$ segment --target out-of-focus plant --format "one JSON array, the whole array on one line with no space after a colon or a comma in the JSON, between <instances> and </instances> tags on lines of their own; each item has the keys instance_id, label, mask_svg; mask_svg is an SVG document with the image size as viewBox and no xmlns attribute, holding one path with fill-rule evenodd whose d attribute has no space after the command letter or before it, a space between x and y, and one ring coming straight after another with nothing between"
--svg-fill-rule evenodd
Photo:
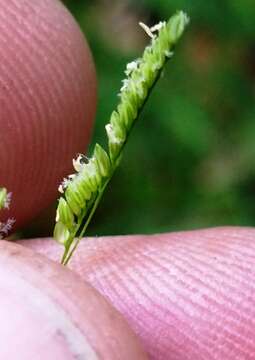
<instances>
[{"instance_id":1,"label":"out-of-focus plant","mask_svg":"<svg viewBox=\"0 0 255 360\"><path fill-rule=\"evenodd\" d=\"M167 76L163 78L141 117L154 121L141 121L138 125L121 167L113 180L113 186L106 194L98 212L96 226L92 223L87 233L96 234L147 233L219 225L255 225L255 165L254 160L255 146L255 117L254 94L255 68L254 46L255 32L254 28L255 8L253 0L235 1L227 0L223 2L219 0L210 2L187 0L142 0L138 2L133 0L114 0L77 1L65 0L84 30L92 48L97 67L99 83L99 107L95 130L95 137L101 144L104 140L102 121L115 105L121 70L126 62L135 56L143 46L144 42L140 34L132 31L134 24L139 18L148 23L154 23L177 8L182 8L192 17L192 25L179 48L178 61L173 60ZM117 204L125 202L125 206L120 213ZM141 177L141 172L147 175Z\"/></svg>"},{"instance_id":2,"label":"out-of-focus plant","mask_svg":"<svg viewBox=\"0 0 255 360\"><path fill-rule=\"evenodd\" d=\"M9 209L11 200L11 193L8 193L7 189L5 188L0 188L0 210L7 209ZM13 224L14 224L15 220L10 218L5 222L0 222L0 239L6 237L12 228Z\"/></svg>"}]
</instances>

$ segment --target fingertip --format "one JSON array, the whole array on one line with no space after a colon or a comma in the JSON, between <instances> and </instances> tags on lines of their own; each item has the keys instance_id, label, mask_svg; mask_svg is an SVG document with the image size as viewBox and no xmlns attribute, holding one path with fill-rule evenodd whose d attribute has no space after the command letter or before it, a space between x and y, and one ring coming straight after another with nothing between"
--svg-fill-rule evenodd
<instances>
[{"instance_id":1,"label":"fingertip","mask_svg":"<svg viewBox=\"0 0 255 360\"><path fill-rule=\"evenodd\" d=\"M118 360L143 359L147 358L137 338L119 313L93 288L69 270L58 264L52 262L30 250L22 246L2 241L0 247L1 288L0 307L1 326L0 331L0 359L45 359L52 360L61 359L65 360L78 359L109 359Z\"/></svg>"},{"instance_id":2,"label":"fingertip","mask_svg":"<svg viewBox=\"0 0 255 360\"><path fill-rule=\"evenodd\" d=\"M125 317L133 329L142 340L151 357L155 359L223 359L236 358L253 359L255 352L255 294L254 290L255 276L255 229L231 227L148 236L130 236L107 238L85 239L69 265L107 298ZM34 243L32 246L54 257L54 244L40 249L41 243Z\"/></svg>"},{"instance_id":3,"label":"fingertip","mask_svg":"<svg viewBox=\"0 0 255 360\"><path fill-rule=\"evenodd\" d=\"M0 25L0 53L2 54L0 66L0 93L1 101L0 124L0 162L1 166L0 185L6 187L13 195L10 211L0 214L2 220L8 217L15 218L17 227L23 225L38 214L53 201L57 194L57 188L63 177L71 172L72 159L77 153L85 151L89 141L96 105L96 79L94 65L91 54L85 39L74 19L61 2L57 0L43 0L39 1L21 0L10 0L1 2L0 13L1 20Z\"/></svg>"}]
</instances>

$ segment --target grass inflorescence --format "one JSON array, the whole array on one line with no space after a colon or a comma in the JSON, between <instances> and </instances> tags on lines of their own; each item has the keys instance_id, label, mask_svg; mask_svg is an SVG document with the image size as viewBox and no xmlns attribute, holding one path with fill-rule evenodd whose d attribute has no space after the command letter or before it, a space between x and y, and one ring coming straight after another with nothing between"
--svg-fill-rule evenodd
<instances>
[{"instance_id":1,"label":"grass inflorescence","mask_svg":"<svg viewBox=\"0 0 255 360\"><path fill-rule=\"evenodd\" d=\"M103 149L99 144L96 143L92 157L88 160L84 155L80 155L73 162L74 168L76 172L63 181L58 190L64 195L59 199L56 218L56 223L54 231L54 236L57 241L64 245L64 253L62 259L62 264L67 264L86 230L105 190L115 171L120 162L124 147L127 142L129 135L153 88L160 76L162 70L166 62L173 54L173 49L188 23L188 18L186 14L181 11L170 18L169 22L162 22L150 28L143 24L141 25L151 38L151 43L145 49L142 57L128 64L125 71L126 78L120 91L120 101L116 110L111 114L110 121L105 127L108 139L108 152Z\"/></svg>"}]
</instances>

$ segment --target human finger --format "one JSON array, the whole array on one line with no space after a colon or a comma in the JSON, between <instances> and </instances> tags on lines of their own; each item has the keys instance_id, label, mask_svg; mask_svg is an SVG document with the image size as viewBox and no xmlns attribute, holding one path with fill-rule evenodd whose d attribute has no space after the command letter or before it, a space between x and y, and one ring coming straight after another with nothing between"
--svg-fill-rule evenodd
<instances>
[{"instance_id":1,"label":"human finger","mask_svg":"<svg viewBox=\"0 0 255 360\"><path fill-rule=\"evenodd\" d=\"M20 360L41 359L54 360L59 359L63 360L86 359L97 360L101 359L124 360L141 360L147 358L138 340L123 318L97 291L71 271L22 246L10 242L0 241L0 270L1 274L0 289L0 316L1 320L0 333L0 359Z\"/></svg>"},{"instance_id":2,"label":"human finger","mask_svg":"<svg viewBox=\"0 0 255 360\"><path fill-rule=\"evenodd\" d=\"M10 0L6 1L2 0L0 4L0 123L0 186L6 187L12 194L12 199L10 211L0 214L2 222L8 217L15 218L17 228L30 220L46 207L56 197L57 188L63 177L71 172L72 160L78 152L84 152L88 143L95 111L96 101L96 88L95 71L90 52L85 39L78 26L70 14L61 2L57 0Z\"/></svg>"},{"instance_id":3,"label":"human finger","mask_svg":"<svg viewBox=\"0 0 255 360\"><path fill-rule=\"evenodd\" d=\"M133 329L138 334L150 356L154 359L254 359L255 353L255 230L251 228L214 228L213 229L148 236L123 236L88 239L83 239L69 266L94 287L122 313ZM33 240L23 243L55 260L59 259L60 247L52 241Z\"/></svg>"}]
</instances>

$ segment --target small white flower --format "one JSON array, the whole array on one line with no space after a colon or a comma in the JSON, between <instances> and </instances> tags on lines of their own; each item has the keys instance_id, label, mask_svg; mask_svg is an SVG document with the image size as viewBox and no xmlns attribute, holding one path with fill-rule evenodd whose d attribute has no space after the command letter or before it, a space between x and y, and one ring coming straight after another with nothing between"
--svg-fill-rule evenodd
<instances>
[{"instance_id":1,"label":"small white flower","mask_svg":"<svg viewBox=\"0 0 255 360\"><path fill-rule=\"evenodd\" d=\"M120 92L123 92L126 88L127 90L127 88L129 85L130 80L129 79L126 79L122 80L122 82L123 84L120 90Z\"/></svg>"},{"instance_id":2,"label":"small white flower","mask_svg":"<svg viewBox=\"0 0 255 360\"><path fill-rule=\"evenodd\" d=\"M64 188L62 182L58 187L58 191L62 194L64 193Z\"/></svg>"},{"instance_id":3,"label":"small white flower","mask_svg":"<svg viewBox=\"0 0 255 360\"><path fill-rule=\"evenodd\" d=\"M77 175L78 174L72 174L68 175L68 180L73 180ZM69 182L70 182L71 181L69 181Z\"/></svg>"},{"instance_id":4,"label":"small white flower","mask_svg":"<svg viewBox=\"0 0 255 360\"><path fill-rule=\"evenodd\" d=\"M77 158L78 159L73 159L73 166L76 171L79 172L81 171L84 165L85 164L89 162L89 158L88 158L84 155L83 154L79 154Z\"/></svg>"},{"instance_id":5,"label":"small white flower","mask_svg":"<svg viewBox=\"0 0 255 360\"><path fill-rule=\"evenodd\" d=\"M164 20L163 22L161 21L157 24L156 24L150 28L150 31L153 33L160 30L165 26L166 26L166 22Z\"/></svg>"},{"instance_id":6,"label":"small white flower","mask_svg":"<svg viewBox=\"0 0 255 360\"><path fill-rule=\"evenodd\" d=\"M155 39L155 36L152 32L149 26L148 26L142 22L139 22L139 24L142 28L147 34L149 37L153 39L154 37Z\"/></svg>"},{"instance_id":7,"label":"small white flower","mask_svg":"<svg viewBox=\"0 0 255 360\"><path fill-rule=\"evenodd\" d=\"M133 71L137 70L138 67L140 62L139 60L134 60L136 61L133 61L127 64L125 72L125 73L128 77Z\"/></svg>"},{"instance_id":8,"label":"small white flower","mask_svg":"<svg viewBox=\"0 0 255 360\"><path fill-rule=\"evenodd\" d=\"M111 124L107 124L105 127L107 133L109 138L109 141L113 144L122 144L123 142L123 140L116 136L116 134L112 125Z\"/></svg>"},{"instance_id":9,"label":"small white flower","mask_svg":"<svg viewBox=\"0 0 255 360\"><path fill-rule=\"evenodd\" d=\"M59 184L58 191L63 194L65 190L68 186L71 181L71 179L65 178L64 178L60 185Z\"/></svg>"},{"instance_id":10,"label":"small white flower","mask_svg":"<svg viewBox=\"0 0 255 360\"><path fill-rule=\"evenodd\" d=\"M73 165L74 169L78 172L80 171L83 165L81 161L82 160L82 156L81 155L77 155L79 156L75 159L73 159Z\"/></svg>"},{"instance_id":11,"label":"small white flower","mask_svg":"<svg viewBox=\"0 0 255 360\"><path fill-rule=\"evenodd\" d=\"M153 39L157 36L154 33L161 30L162 28L166 26L166 22L164 21L160 21L159 23L154 25L155 26L150 27L145 24L141 22L139 22L139 24L148 35L148 36Z\"/></svg>"}]
</instances>

